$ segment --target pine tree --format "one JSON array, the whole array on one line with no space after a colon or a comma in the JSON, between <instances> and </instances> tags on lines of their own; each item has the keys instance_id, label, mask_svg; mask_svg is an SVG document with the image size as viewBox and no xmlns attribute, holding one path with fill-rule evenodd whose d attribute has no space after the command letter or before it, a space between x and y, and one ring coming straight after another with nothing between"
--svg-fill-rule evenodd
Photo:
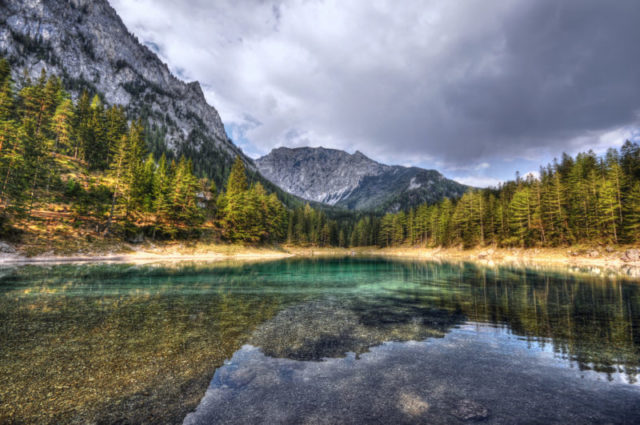
<instances>
[{"instance_id":1,"label":"pine tree","mask_svg":"<svg viewBox=\"0 0 640 425\"><path fill-rule=\"evenodd\" d=\"M548 235L547 238L551 244L555 245L560 244L566 244L571 238L569 230L566 207L566 198L565 189L560 174L558 164L554 161L553 166L549 165L546 169L542 168L540 172L542 196L540 200L542 219L545 223L545 227Z\"/></svg>"},{"instance_id":2,"label":"pine tree","mask_svg":"<svg viewBox=\"0 0 640 425\"><path fill-rule=\"evenodd\" d=\"M52 157L48 154L53 150L43 130L48 128L50 118L49 113L52 107L49 92L45 90L48 86L44 70L36 85L26 86L20 91L21 103L20 113L22 142L24 149L24 176L29 182L29 213L32 209L35 199L35 192L42 180L46 180L52 166Z\"/></svg>"},{"instance_id":3,"label":"pine tree","mask_svg":"<svg viewBox=\"0 0 640 425\"><path fill-rule=\"evenodd\" d=\"M624 174L620 161L620 157L616 149L608 149L605 159L606 165L606 177L611 183L614 186L618 225L622 222L623 218L622 197L622 193L623 189L626 185L626 177Z\"/></svg>"},{"instance_id":4,"label":"pine tree","mask_svg":"<svg viewBox=\"0 0 640 425\"><path fill-rule=\"evenodd\" d=\"M120 139L117 149L115 151L115 156L111 166L112 171L115 183L110 211L105 231L108 234L111 230L112 225L116 211L116 207L122 193L126 197L124 194L126 191L125 174L129 157L129 145L127 136L123 135Z\"/></svg>"},{"instance_id":5,"label":"pine tree","mask_svg":"<svg viewBox=\"0 0 640 425\"><path fill-rule=\"evenodd\" d=\"M200 217L200 213L197 200L197 194L199 186L197 178L193 175L191 162L182 156L178 164L173 182L173 190L171 196L172 210L172 214L175 220L190 225L196 224Z\"/></svg>"},{"instance_id":6,"label":"pine tree","mask_svg":"<svg viewBox=\"0 0 640 425\"><path fill-rule=\"evenodd\" d=\"M272 242L281 241L286 236L288 215L287 211L283 204L280 201L275 193L271 193L268 197L266 202L267 210L266 222L268 231L268 240Z\"/></svg>"},{"instance_id":7,"label":"pine tree","mask_svg":"<svg viewBox=\"0 0 640 425\"><path fill-rule=\"evenodd\" d=\"M603 179L599 189L598 205L598 209L600 213L598 223L602 231L601 235L605 236L610 241L614 243L618 243L618 218L617 211L618 205L617 201L615 184L611 181L607 179Z\"/></svg>"},{"instance_id":8,"label":"pine tree","mask_svg":"<svg viewBox=\"0 0 640 425\"><path fill-rule=\"evenodd\" d=\"M51 122L51 131L53 132L55 139L54 152L58 152L59 149L63 149L70 148L73 128L72 124L74 119L73 112L73 102L68 98L64 98L56 109Z\"/></svg>"},{"instance_id":9,"label":"pine tree","mask_svg":"<svg viewBox=\"0 0 640 425\"><path fill-rule=\"evenodd\" d=\"M110 166L118 149L120 141L123 135L126 135L128 131L128 125L123 106L111 106L106 112L106 127L105 131L106 143L108 147L107 159L106 163Z\"/></svg>"},{"instance_id":10,"label":"pine tree","mask_svg":"<svg viewBox=\"0 0 640 425\"><path fill-rule=\"evenodd\" d=\"M0 87L0 121L9 121L15 119L15 103L13 90L11 80L7 78Z\"/></svg>"},{"instance_id":11,"label":"pine tree","mask_svg":"<svg viewBox=\"0 0 640 425\"><path fill-rule=\"evenodd\" d=\"M149 153L142 167L142 174L140 182L139 181L142 201L141 206L144 212L151 212L153 209L154 183L154 179L156 171L156 165L153 154Z\"/></svg>"},{"instance_id":12,"label":"pine tree","mask_svg":"<svg viewBox=\"0 0 640 425\"><path fill-rule=\"evenodd\" d=\"M0 58L0 84L4 84L5 82L11 78L11 68L9 62L4 58Z\"/></svg>"},{"instance_id":13,"label":"pine tree","mask_svg":"<svg viewBox=\"0 0 640 425\"><path fill-rule=\"evenodd\" d=\"M0 198L4 207L19 207L24 194L25 180L25 172L24 147L23 142L25 138L23 127L16 128L14 121L3 121L2 126L3 143L1 159L2 163L2 186L0 189Z\"/></svg>"},{"instance_id":14,"label":"pine tree","mask_svg":"<svg viewBox=\"0 0 640 425\"><path fill-rule=\"evenodd\" d=\"M621 148L621 167L625 176L632 180L640 180L640 145L634 142L626 141Z\"/></svg>"},{"instance_id":15,"label":"pine tree","mask_svg":"<svg viewBox=\"0 0 640 425\"><path fill-rule=\"evenodd\" d=\"M108 144L107 133L107 126L105 110L100 98L96 95L91 101L88 121L84 123L82 137L84 157L90 170L103 170L107 168L110 148Z\"/></svg>"},{"instance_id":16,"label":"pine tree","mask_svg":"<svg viewBox=\"0 0 640 425\"><path fill-rule=\"evenodd\" d=\"M228 179L226 191L228 196L232 197L240 193L245 192L248 188L247 180L244 163L239 155L235 161L233 165Z\"/></svg>"},{"instance_id":17,"label":"pine tree","mask_svg":"<svg viewBox=\"0 0 640 425\"><path fill-rule=\"evenodd\" d=\"M340 229L338 239L338 246L342 247L346 247L346 237L344 229Z\"/></svg>"},{"instance_id":18,"label":"pine tree","mask_svg":"<svg viewBox=\"0 0 640 425\"><path fill-rule=\"evenodd\" d=\"M172 185L172 178L169 174L166 162L166 158L163 153L157 165L153 176L152 189L152 208L155 213L155 222L153 234L154 239L158 229L168 234L171 228L166 224L170 220L171 206L170 194Z\"/></svg>"},{"instance_id":19,"label":"pine tree","mask_svg":"<svg viewBox=\"0 0 640 425\"><path fill-rule=\"evenodd\" d=\"M77 102L74 113L74 120L73 155L74 158L79 158L84 159L84 153L83 149L86 145L85 140L90 139L89 130L89 123L91 116L91 100L87 91L83 91ZM120 140L118 140L119 145Z\"/></svg>"},{"instance_id":20,"label":"pine tree","mask_svg":"<svg viewBox=\"0 0 640 425\"><path fill-rule=\"evenodd\" d=\"M329 246L332 244L331 241L331 226L330 222L325 222L321 230L320 243L319 245L322 247Z\"/></svg>"},{"instance_id":21,"label":"pine tree","mask_svg":"<svg viewBox=\"0 0 640 425\"><path fill-rule=\"evenodd\" d=\"M380 228L378 240L378 244L382 247L387 247L392 245L394 238L394 218L393 214L387 213L382 219L380 224Z\"/></svg>"},{"instance_id":22,"label":"pine tree","mask_svg":"<svg viewBox=\"0 0 640 425\"><path fill-rule=\"evenodd\" d=\"M539 180L534 178L530 173L527 179L527 183L530 189L530 196L529 200L531 211L531 222L530 224L533 238L540 241L540 244L546 244L546 231L545 218L543 213L542 196L542 186Z\"/></svg>"},{"instance_id":23,"label":"pine tree","mask_svg":"<svg viewBox=\"0 0 640 425\"><path fill-rule=\"evenodd\" d=\"M143 165L146 149L143 131L143 127L140 122L135 122L131 124L127 138L127 144L125 148L125 152L126 158L124 162L123 177L124 178L123 193L125 196L126 218L128 218L130 213L138 207L143 206L145 195L145 187L144 183L145 179Z\"/></svg>"},{"instance_id":24,"label":"pine tree","mask_svg":"<svg viewBox=\"0 0 640 425\"><path fill-rule=\"evenodd\" d=\"M531 226L531 218L530 191L526 186L522 186L514 195L509 206L510 227L516 241L520 246L524 247L527 243Z\"/></svg>"},{"instance_id":25,"label":"pine tree","mask_svg":"<svg viewBox=\"0 0 640 425\"><path fill-rule=\"evenodd\" d=\"M298 215L296 221L295 233L297 242L302 245L307 245L310 241L308 229L308 222L307 218L305 214L304 207L298 210Z\"/></svg>"},{"instance_id":26,"label":"pine tree","mask_svg":"<svg viewBox=\"0 0 640 425\"><path fill-rule=\"evenodd\" d=\"M453 213L454 208L452 203L449 198L445 198L443 202L440 205L437 216L437 226L436 230L437 234L436 239L436 244L440 245L445 246L449 245L452 239L451 237L450 230L451 217Z\"/></svg>"},{"instance_id":27,"label":"pine tree","mask_svg":"<svg viewBox=\"0 0 640 425\"><path fill-rule=\"evenodd\" d=\"M627 242L640 242L640 181L636 181L630 189L625 202L624 227Z\"/></svg>"}]
</instances>

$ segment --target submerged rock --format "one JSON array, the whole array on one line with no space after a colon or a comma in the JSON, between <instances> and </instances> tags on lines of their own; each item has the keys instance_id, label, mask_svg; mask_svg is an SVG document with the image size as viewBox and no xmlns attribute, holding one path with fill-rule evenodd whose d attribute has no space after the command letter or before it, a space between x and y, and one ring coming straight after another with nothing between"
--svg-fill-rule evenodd
<instances>
[{"instance_id":1,"label":"submerged rock","mask_svg":"<svg viewBox=\"0 0 640 425\"><path fill-rule=\"evenodd\" d=\"M463 399L458 402L456 406L452 411L451 414L461 420L466 421L474 421L486 419L489 415L489 411L487 408L480 404L471 400Z\"/></svg>"},{"instance_id":2,"label":"submerged rock","mask_svg":"<svg viewBox=\"0 0 640 425\"><path fill-rule=\"evenodd\" d=\"M419 396L415 394L407 393L402 393L399 398L398 403L398 408L406 414L410 416L419 416L423 414L429 410L430 404L425 400Z\"/></svg>"},{"instance_id":3,"label":"submerged rock","mask_svg":"<svg viewBox=\"0 0 640 425\"><path fill-rule=\"evenodd\" d=\"M293 306L280 312L276 317L260 326L253 334L248 343L261 347L262 351L270 357L309 361L320 361L326 358L340 358L351 352L357 356L386 341L420 341L430 337L442 337L452 327L461 323L465 319L462 314L434 308L420 307L410 303L404 304L394 301L373 303L361 302L357 304L335 300L326 300L321 302L308 302Z\"/></svg>"}]
</instances>

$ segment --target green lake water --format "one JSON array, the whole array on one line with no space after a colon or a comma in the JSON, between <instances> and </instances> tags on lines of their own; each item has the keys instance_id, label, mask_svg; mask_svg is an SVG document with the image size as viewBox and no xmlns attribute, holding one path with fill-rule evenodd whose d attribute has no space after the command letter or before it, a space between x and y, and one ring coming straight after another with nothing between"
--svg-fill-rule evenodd
<instances>
[{"instance_id":1,"label":"green lake water","mask_svg":"<svg viewBox=\"0 0 640 425\"><path fill-rule=\"evenodd\" d=\"M68 265L8 267L0 270L0 423L93 423L97 424L158 423L212 424L461 423L481 420L485 423L640 423L640 284L623 279L549 270L360 258L328 259L290 259L270 262L157 265Z\"/></svg>"}]
</instances>

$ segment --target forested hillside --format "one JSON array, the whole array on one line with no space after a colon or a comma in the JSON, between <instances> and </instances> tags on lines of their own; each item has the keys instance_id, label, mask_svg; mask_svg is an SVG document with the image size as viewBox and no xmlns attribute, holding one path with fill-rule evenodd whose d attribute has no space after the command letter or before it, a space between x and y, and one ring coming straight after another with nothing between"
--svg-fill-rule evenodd
<instances>
[{"instance_id":1,"label":"forested hillside","mask_svg":"<svg viewBox=\"0 0 640 425\"><path fill-rule=\"evenodd\" d=\"M385 215L378 224L373 220L363 220L357 224L363 237L356 235L356 240L369 243L366 237L372 226L380 246L409 245L444 246L461 245L467 247L489 244L501 246L544 247L563 246L579 243L634 243L640 241L640 146L627 140L620 151L611 148L602 158L591 151L575 156L563 155L561 160L540 169L539 177L529 176L517 178L496 188L468 191L456 202L446 200L434 205L424 205L406 212Z\"/></svg>"},{"instance_id":2,"label":"forested hillside","mask_svg":"<svg viewBox=\"0 0 640 425\"><path fill-rule=\"evenodd\" d=\"M237 158L227 190L219 194L212 180L196 177L192 171L192 162L184 158L168 161L163 155L156 157L148 151L141 122L128 122L122 106L105 107L99 96L90 97L85 91L74 103L56 76L47 77L45 73L36 81L22 80L19 90L15 90L8 62L1 60L0 67L0 201L2 208L2 231L5 236L19 239L23 233L40 229L29 237L52 238L59 234L61 242L67 237L84 236L88 238L106 236L135 240L143 238L188 238L208 232L228 239L261 242L281 240L286 229L286 211L275 194L268 195L259 183L247 186L243 160Z\"/></svg>"},{"instance_id":3,"label":"forested hillside","mask_svg":"<svg viewBox=\"0 0 640 425\"><path fill-rule=\"evenodd\" d=\"M579 154L575 159L565 154L560 161L541 168L539 178L529 175L490 189L468 191L462 197L383 216L345 212L331 215L307 205L290 209L249 175L241 158L237 159L225 184L219 189L212 180L194 175L191 162L188 158L168 159L163 155L150 151L141 121L128 121L123 108L119 106L106 107L99 95L90 96L85 92L74 102L57 77L44 74L36 81L25 80L17 84L12 80L8 63L0 60L0 204L2 208L2 236L20 242L43 241L51 249L79 238L94 244L107 239L135 242L173 239L239 242L255 244L288 244L306 246L471 246L486 245L531 247L563 246L579 243L603 243L612 244L640 242L640 146L627 141L620 152L611 148L603 158L591 152Z\"/></svg>"},{"instance_id":4,"label":"forested hillside","mask_svg":"<svg viewBox=\"0 0 640 425\"><path fill-rule=\"evenodd\" d=\"M640 145L627 141L620 151L611 148L602 158L590 151L573 157L564 154L561 160L540 169L539 177L528 175L503 184L496 188L469 190L457 200L446 199L436 204L423 204L416 208L382 216L372 215L361 217L354 226L341 226L337 240L340 246L457 246L470 247L488 245L507 247L553 247L577 244L619 244L640 242ZM311 232L305 233L304 227L290 224L288 241L295 243L326 240L321 236L309 239L309 235L323 235L328 230L318 230L318 226L310 226Z\"/></svg>"}]
</instances>

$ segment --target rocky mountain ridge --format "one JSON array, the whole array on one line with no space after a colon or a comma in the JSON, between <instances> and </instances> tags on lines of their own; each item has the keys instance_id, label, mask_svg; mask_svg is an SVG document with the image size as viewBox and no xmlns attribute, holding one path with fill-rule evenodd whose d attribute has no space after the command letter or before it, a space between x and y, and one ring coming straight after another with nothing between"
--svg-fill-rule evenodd
<instances>
[{"instance_id":1,"label":"rocky mountain ridge","mask_svg":"<svg viewBox=\"0 0 640 425\"><path fill-rule=\"evenodd\" d=\"M390 166L376 162L358 151L353 154L338 150L322 148L288 148L282 147L273 150L267 155L260 158L255 161L259 171L268 179L288 192L305 199L352 210L371 211L394 211L428 202L436 202L446 197L455 198L461 196L468 187L448 179L435 170L427 170L416 167Z\"/></svg>"},{"instance_id":2,"label":"rocky mountain ridge","mask_svg":"<svg viewBox=\"0 0 640 425\"><path fill-rule=\"evenodd\" d=\"M106 103L125 105L130 116L146 120L152 132L167 151L196 157L195 166L220 181L236 155L242 155L250 168L254 169L253 163L228 139L221 119L216 109L208 104L198 82L185 83L173 75L167 66L148 48L140 43L128 30L107 0L0 0L0 52L12 65L15 80L19 81L25 73L32 78L38 78L42 69L61 77L74 96L84 89L103 95Z\"/></svg>"}]
</instances>

